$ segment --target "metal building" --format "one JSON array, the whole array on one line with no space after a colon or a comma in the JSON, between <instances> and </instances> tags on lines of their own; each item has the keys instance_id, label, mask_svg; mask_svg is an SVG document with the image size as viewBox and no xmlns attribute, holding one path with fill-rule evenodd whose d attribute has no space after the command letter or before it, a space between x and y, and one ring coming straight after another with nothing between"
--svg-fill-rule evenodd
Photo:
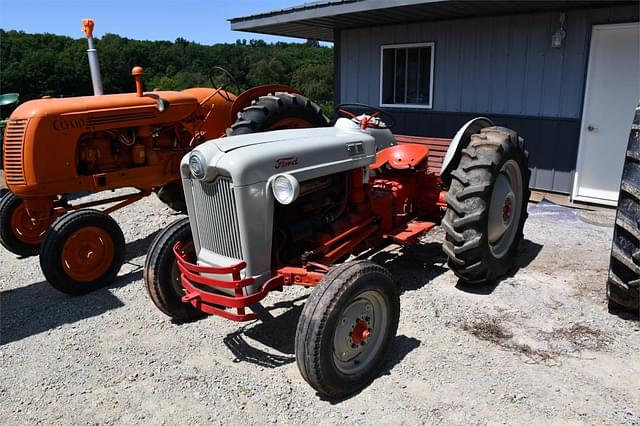
<instances>
[{"instance_id":1,"label":"metal building","mask_svg":"<svg viewBox=\"0 0 640 426\"><path fill-rule=\"evenodd\" d=\"M487 116L497 124L516 129L526 139L532 170L531 186L538 189L569 194L576 200L610 204L616 203L625 150L635 105L640 97L640 42L639 3L634 1L512 1L387 0L344 0L318 2L252 16L231 19L231 29L334 42L335 82L336 102L361 102L388 110L399 122L393 131L404 134L451 137L464 122L475 116Z\"/></svg>"}]
</instances>

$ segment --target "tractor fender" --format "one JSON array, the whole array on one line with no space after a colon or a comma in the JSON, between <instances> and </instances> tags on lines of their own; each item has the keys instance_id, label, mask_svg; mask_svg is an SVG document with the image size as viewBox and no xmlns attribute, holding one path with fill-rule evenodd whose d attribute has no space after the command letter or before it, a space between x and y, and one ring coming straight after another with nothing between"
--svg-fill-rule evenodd
<instances>
[{"instance_id":1,"label":"tractor fender","mask_svg":"<svg viewBox=\"0 0 640 426\"><path fill-rule=\"evenodd\" d=\"M297 94L303 94L298 90L283 84L268 84L254 87L243 92L235 99L230 111L230 118L229 123L235 123L238 113L251 104L252 101L258 99L259 97L278 92L285 92Z\"/></svg>"},{"instance_id":2,"label":"tractor fender","mask_svg":"<svg viewBox=\"0 0 640 426\"><path fill-rule=\"evenodd\" d=\"M494 126L494 123L489 119L485 117L476 117L463 125L457 132L448 148L443 160L441 168L441 177L448 182L451 171L455 168L458 161L453 161L455 158L459 159L461 150L465 148L470 142L471 135L479 133L482 128Z\"/></svg>"}]
</instances>

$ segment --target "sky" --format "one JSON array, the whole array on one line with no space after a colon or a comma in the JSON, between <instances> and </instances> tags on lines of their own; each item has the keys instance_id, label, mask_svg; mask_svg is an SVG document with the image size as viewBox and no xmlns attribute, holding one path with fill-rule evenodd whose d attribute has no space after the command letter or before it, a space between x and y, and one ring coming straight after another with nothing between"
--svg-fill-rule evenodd
<instances>
[{"instance_id":1,"label":"sky","mask_svg":"<svg viewBox=\"0 0 640 426\"><path fill-rule=\"evenodd\" d=\"M228 19L260 13L299 5L309 0L127 0L0 0L0 28L7 30L18 30L30 33L50 33L78 38L85 36L81 31L81 18L93 18L95 22L94 37L100 37L106 33L112 33L137 40L164 40L173 41L178 37L204 44L212 44L222 42L234 42L238 39L262 39L268 42L279 41L303 41L298 39L231 31Z\"/></svg>"}]
</instances>

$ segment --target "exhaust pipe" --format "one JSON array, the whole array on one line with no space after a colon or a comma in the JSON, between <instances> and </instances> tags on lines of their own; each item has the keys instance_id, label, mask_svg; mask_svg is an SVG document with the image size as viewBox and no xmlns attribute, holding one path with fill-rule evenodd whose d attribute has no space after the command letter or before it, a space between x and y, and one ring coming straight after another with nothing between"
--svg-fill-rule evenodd
<instances>
[{"instance_id":1,"label":"exhaust pipe","mask_svg":"<svg viewBox=\"0 0 640 426\"><path fill-rule=\"evenodd\" d=\"M97 50L94 45L93 35L94 23L93 19L82 19L82 31L86 34L88 41L88 47L87 52L93 88L94 96L103 95L103 88Z\"/></svg>"}]
</instances>

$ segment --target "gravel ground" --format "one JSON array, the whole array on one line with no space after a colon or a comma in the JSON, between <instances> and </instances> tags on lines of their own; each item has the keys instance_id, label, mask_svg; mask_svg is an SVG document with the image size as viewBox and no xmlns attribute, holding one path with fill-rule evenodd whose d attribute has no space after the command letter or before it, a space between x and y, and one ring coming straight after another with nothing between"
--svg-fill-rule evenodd
<instances>
[{"instance_id":1,"label":"gravel ground","mask_svg":"<svg viewBox=\"0 0 640 426\"><path fill-rule=\"evenodd\" d=\"M302 380L294 360L293 345L296 322L309 290L291 287L264 300L261 320L241 325L214 316L187 324L173 324L149 301L142 281L143 256L156 231L179 218L152 196L115 214L128 240L126 263L116 284L87 296L72 298L54 291L43 279L37 258L20 259L0 249L0 364L3 372L0 384L0 418L3 424L267 424L410 424L423 423L474 424L498 423L513 424L567 423L584 424L640 424L640 324L635 320L607 313L605 287L612 228L583 222L575 211L547 204L531 205L519 258L520 270L494 287L462 286L447 268L440 246L443 231L436 229L419 245L404 249L393 247L375 256L375 260L389 267L403 288L400 326L386 368L372 384L357 395L341 401L323 400Z\"/></svg>"}]
</instances>

